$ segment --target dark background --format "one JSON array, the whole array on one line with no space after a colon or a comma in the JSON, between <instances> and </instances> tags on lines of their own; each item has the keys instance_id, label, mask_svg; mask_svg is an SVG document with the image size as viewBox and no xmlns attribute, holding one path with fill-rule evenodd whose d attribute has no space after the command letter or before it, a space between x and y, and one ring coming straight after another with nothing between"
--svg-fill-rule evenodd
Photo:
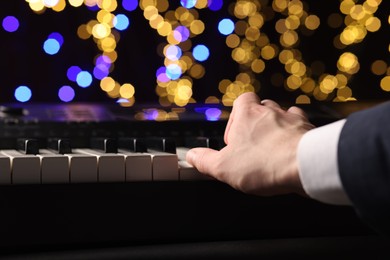
<instances>
[{"instance_id":1,"label":"dark background","mask_svg":"<svg viewBox=\"0 0 390 260\"><path fill-rule=\"evenodd\" d=\"M58 97L58 89L64 85L70 85L76 90L76 96L73 102L84 101L109 102L114 103L116 99L111 99L100 89L98 80L94 79L91 87L83 89L67 79L66 70L74 64L92 73L94 57L100 53L92 39L84 40L79 39L76 33L78 26L96 18L96 13L83 6L76 9L68 4L64 11L58 13L48 9L42 14L36 14L29 8L28 3L22 0L12 1L1 1L0 8L0 20L9 15L16 16L21 24L17 32L9 33L0 28L0 102L15 102L14 89L20 85L27 85L33 90L33 98L28 102L61 102ZM313 62L320 60L325 64L325 72L331 74L337 73L336 61L342 52L350 51L359 57L360 69L348 85L353 91L353 96L359 100L388 99L390 94L380 89L380 81L384 76L374 76L370 69L371 63L380 58L389 64L389 29L388 18L390 7L389 1L383 1L375 15L381 19L382 23L380 31L368 34L363 42L350 46L343 50L336 49L333 45L333 39L343 27L336 29L328 27L327 18L333 12L339 13L340 0L329 1L306 1L308 13L320 16L321 26L309 36L300 35L300 44L298 48L302 51L304 63L308 66ZM163 65L163 58L157 54L157 46L167 41L151 28L143 15L143 11L139 8L131 12L122 9L120 0L117 9L114 13L125 13L130 19L130 25L128 29L120 33L121 37L117 49L119 58L115 63L115 69L111 75L122 84L128 82L136 86L136 103L158 103L158 97L155 93L156 81L156 69ZM226 46L225 37L217 31L218 22L226 17L236 20L228 11L229 1L224 1L223 9L215 12L208 9L198 10L201 20L205 22L206 28L204 33L192 39L193 45L204 44L210 48L210 58L201 64L206 67L206 74L202 79L194 80L193 97L200 103L210 96L222 97L217 85L224 77L233 81L239 69L238 64L231 59L231 49ZM277 58L266 62L266 70L257 76L262 85L259 94L264 98L270 98L280 101L294 102L297 96L303 94L300 90L288 91L284 86L272 86L270 79L272 74L279 73L288 76ZM60 32L64 37L65 41L58 55L50 56L43 52L42 45L51 32ZM272 43L279 44L279 35L275 32L274 25L281 14L276 14L274 18L268 20L262 29L270 38ZM174 10L180 1L170 1L170 10Z\"/></svg>"}]
</instances>

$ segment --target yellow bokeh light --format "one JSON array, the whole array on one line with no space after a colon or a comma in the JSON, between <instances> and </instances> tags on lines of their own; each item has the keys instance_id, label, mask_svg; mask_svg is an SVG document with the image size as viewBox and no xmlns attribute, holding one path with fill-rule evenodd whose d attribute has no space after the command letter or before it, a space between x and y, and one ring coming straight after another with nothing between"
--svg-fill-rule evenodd
<instances>
[{"instance_id":1,"label":"yellow bokeh light","mask_svg":"<svg viewBox=\"0 0 390 260\"><path fill-rule=\"evenodd\" d=\"M160 35L165 36L169 35L172 31L172 27L170 23L165 21L161 23L158 26L157 30Z\"/></svg>"},{"instance_id":2,"label":"yellow bokeh light","mask_svg":"<svg viewBox=\"0 0 390 260\"><path fill-rule=\"evenodd\" d=\"M282 50L279 55L279 60L282 64L286 64L292 62L294 59L294 55L292 51L290 50Z\"/></svg>"},{"instance_id":3,"label":"yellow bokeh light","mask_svg":"<svg viewBox=\"0 0 390 260\"><path fill-rule=\"evenodd\" d=\"M265 64L263 60L259 59L256 59L252 62L251 67L252 71L256 73L260 73L264 71L265 67Z\"/></svg>"},{"instance_id":4,"label":"yellow bokeh light","mask_svg":"<svg viewBox=\"0 0 390 260\"><path fill-rule=\"evenodd\" d=\"M288 4L288 8L289 14L291 14L299 16L302 14L303 10L303 3L299 0L291 0Z\"/></svg>"},{"instance_id":5,"label":"yellow bokeh light","mask_svg":"<svg viewBox=\"0 0 390 260\"><path fill-rule=\"evenodd\" d=\"M366 14L362 5L355 5L350 9L349 14L354 20L359 20L363 19Z\"/></svg>"},{"instance_id":6,"label":"yellow bokeh light","mask_svg":"<svg viewBox=\"0 0 390 260\"><path fill-rule=\"evenodd\" d=\"M371 68L372 73L376 75L382 75L386 73L387 69L388 66L386 62L382 60L377 60L372 63Z\"/></svg>"},{"instance_id":7,"label":"yellow bokeh light","mask_svg":"<svg viewBox=\"0 0 390 260\"><path fill-rule=\"evenodd\" d=\"M341 55L337 63L337 66L339 70L347 73L352 74L356 73L359 69L360 68L357 56L352 53L348 52L346 52Z\"/></svg>"},{"instance_id":8,"label":"yellow bokeh light","mask_svg":"<svg viewBox=\"0 0 390 260\"><path fill-rule=\"evenodd\" d=\"M135 89L134 86L128 83L126 83L121 86L119 90L120 95L122 98L129 99L133 97L135 93Z\"/></svg>"},{"instance_id":9,"label":"yellow bokeh light","mask_svg":"<svg viewBox=\"0 0 390 260\"><path fill-rule=\"evenodd\" d=\"M145 8L143 13L144 17L148 20L150 20L153 16L158 15L158 9L154 6L150 5Z\"/></svg>"},{"instance_id":10,"label":"yellow bokeh light","mask_svg":"<svg viewBox=\"0 0 390 260\"><path fill-rule=\"evenodd\" d=\"M329 94L337 87L338 83L338 82L337 78L331 75L328 75L324 77L320 83L320 86L319 84L320 90L324 93Z\"/></svg>"},{"instance_id":11,"label":"yellow bokeh light","mask_svg":"<svg viewBox=\"0 0 390 260\"><path fill-rule=\"evenodd\" d=\"M115 0L100 0L102 1L98 1L99 8L100 6L102 10L103 9L107 11L112 12L116 10L117 6L117 1Z\"/></svg>"},{"instance_id":12,"label":"yellow bokeh light","mask_svg":"<svg viewBox=\"0 0 390 260\"><path fill-rule=\"evenodd\" d=\"M102 79L100 83L100 86L103 91L108 92L112 91L115 87L116 83L114 79L110 77L106 77Z\"/></svg>"},{"instance_id":13,"label":"yellow bokeh light","mask_svg":"<svg viewBox=\"0 0 390 260\"><path fill-rule=\"evenodd\" d=\"M314 90L316 86L316 82L313 79L309 78L305 78L302 83L301 87L299 88L305 93L312 93Z\"/></svg>"},{"instance_id":14,"label":"yellow bokeh light","mask_svg":"<svg viewBox=\"0 0 390 260\"><path fill-rule=\"evenodd\" d=\"M309 15L305 20L305 24L306 28L308 28L310 30L314 30L318 28L320 24L320 20L318 16L314 15Z\"/></svg>"},{"instance_id":15,"label":"yellow bokeh light","mask_svg":"<svg viewBox=\"0 0 390 260\"><path fill-rule=\"evenodd\" d=\"M192 66L189 72L190 76L196 79L198 79L202 78L205 74L205 70L203 66L199 64L196 64Z\"/></svg>"},{"instance_id":16,"label":"yellow bokeh light","mask_svg":"<svg viewBox=\"0 0 390 260\"><path fill-rule=\"evenodd\" d=\"M246 17L254 15L256 13L257 9L256 5L253 2L249 1L238 1L235 6L234 10L234 14L237 18L242 19L246 18Z\"/></svg>"},{"instance_id":17,"label":"yellow bokeh light","mask_svg":"<svg viewBox=\"0 0 390 260\"><path fill-rule=\"evenodd\" d=\"M109 36L111 32L111 28L105 23L99 23L94 26L93 26L92 30L92 34L95 38L100 39L102 39Z\"/></svg>"},{"instance_id":18,"label":"yellow bokeh light","mask_svg":"<svg viewBox=\"0 0 390 260\"><path fill-rule=\"evenodd\" d=\"M251 41L256 41L260 36L260 32L258 28L254 27L248 27L245 33L246 40L247 39Z\"/></svg>"},{"instance_id":19,"label":"yellow bokeh light","mask_svg":"<svg viewBox=\"0 0 390 260\"><path fill-rule=\"evenodd\" d=\"M261 50L261 55L265 60L269 60L275 57L276 53L277 55L275 47L270 45L268 45L264 47Z\"/></svg>"},{"instance_id":20,"label":"yellow bokeh light","mask_svg":"<svg viewBox=\"0 0 390 260\"><path fill-rule=\"evenodd\" d=\"M276 0L272 2L272 7L275 11L279 12L283 12L288 6L289 0Z\"/></svg>"},{"instance_id":21,"label":"yellow bokeh light","mask_svg":"<svg viewBox=\"0 0 390 260\"><path fill-rule=\"evenodd\" d=\"M74 7L80 7L84 2L84 0L68 0L69 4Z\"/></svg>"},{"instance_id":22,"label":"yellow bokeh light","mask_svg":"<svg viewBox=\"0 0 390 260\"><path fill-rule=\"evenodd\" d=\"M87 26L84 24L83 24L78 27L77 32L78 37L84 40L88 39L91 35L92 34L88 33Z\"/></svg>"},{"instance_id":23,"label":"yellow bokeh light","mask_svg":"<svg viewBox=\"0 0 390 260\"><path fill-rule=\"evenodd\" d=\"M298 16L294 15L292 15L288 16L285 20L285 25L287 29L291 30L295 30L299 27L300 23L300 18Z\"/></svg>"},{"instance_id":24,"label":"yellow bokeh light","mask_svg":"<svg viewBox=\"0 0 390 260\"><path fill-rule=\"evenodd\" d=\"M309 97L306 95L299 95L296 99L295 103L298 104L310 104L311 102L310 97Z\"/></svg>"},{"instance_id":25,"label":"yellow bokeh light","mask_svg":"<svg viewBox=\"0 0 390 260\"><path fill-rule=\"evenodd\" d=\"M29 5L32 10L36 12L40 12L44 11L45 7L44 2L40 0L29 0Z\"/></svg>"},{"instance_id":26,"label":"yellow bokeh light","mask_svg":"<svg viewBox=\"0 0 390 260\"><path fill-rule=\"evenodd\" d=\"M381 26L381 20L376 17L371 17L367 19L365 23L366 29L371 32L375 32L379 30Z\"/></svg>"},{"instance_id":27,"label":"yellow bokeh light","mask_svg":"<svg viewBox=\"0 0 390 260\"><path fill-rule=\"evenodd\" d=\"M344 14L350 14L350 10L351 10L354 5L355 7L355 2L352 0L345 0L340 3L340 11Z\"/></svg>"},{"instance_id":28,"label":"yellow bokeh light","mask_svg":"<svg viewBox=\"0 0 390 260\"><path fill-rule=\"evenodd\" d=\"M164 19L161 15L157 14L156 14L151 17L150 16L149 24L153 29L157 29L163 26L165 21L164 20Z\"/></svg>"},{"instance_id":29,"label":"yellow bokeh light","mask_svg":"<svg viewBox=\"0 0 390 260\"><path fill-rule=\"evenodd\" d=\"M115 16L111 13L105 10L100 10L97 14L97 19L100 23L109 25L112 29L113 25L113 20Z\"/></svg>"},{"instance_id":30,"label":"yellow bokeh light","mask_svg":"<svg viewBox=\"0 0 390 260\"><path fill-rule=\"evenodd\" d=\"M346 86L347 87L342 88L337 90L337 96L339 100L344 101L352 97L352 92L351 88L350 88Z\"/></svg>"},{"instance_id":31,"label":"yellow bokeh light","mask_svg":"<svg viewBox=\"0 0 390 260\"><path fill-rule=\"evenodd\" d=\"M231 48L235 48L239 46L240 42L240 39L238 35L234 34L231 34L227 36L226 41L226 45Z\"/></svg>"},{"instance_id":32,"label":"yellow bokeh light","mask_svg":"<svg viewBox=\"0 0 390 260\"><path fill-rule=\"evenodd\" d=\"M168 10L169 6L169 1L167 0L159 0L156 2L156 6L158 10L158 11L162 13L162 12L166 12Z\"/></svg>"},{"instance_id":33,"label":"yellow bokeh light","mask_svg":"<svg viewBox=\"0 0 390 260\"><path fill-rule=\"evenodd\" d=\"M297 42L299 38L297 33L295 32L297 31L289 30L285 32L281 35L281 37L280 42L283 46L288 47L292 46L297 43Z\"/></svg>"},{"instance_id":34,"label":"yellow bokeh light","mask_svg":"<svg viewBox=\"0 0 390 260\"><path fill-rule=\"evenodd\" d=\"M380 85L381 89L388 92L390 91L390 76L386 76L381 80Z\"/></svg>"},{"instance_id":35,"label":"yellow bokeh light","mask_svg":"<svg viewBox=\"0 0 390 260\"><path fill-rule=\"evenodd\" d=\"M299 88L302 84L302 79L299 77L294 75L290 75L287 79L286 83L288 88L291 90L294 90Z\"/></svg>"},{"instance_id":36,"label":"yellow bokeh light","mask_svg":"<svg viewBox=\"0 0 390 260\"><path fill-rule=\"evenodd\" d=\"M257 28L261 28L262 27L264 23L264 19L262 15L258 13L254 14L253 16L249 17L248 22L249 25Z\"/></svg>"},{"instance_id":37,"label":"yellow bokeh light","mask_svg":"<svg viewBox=\"0 0 390 260\"><path fill-rule=\"evenodd\" d=\"M107 37L103 39L102 39L99 46L103 51L107 52L111 52L115 50L116 46L116 42L114 38L112 37Z\"/></svg>"},{"instance_id":38,"label":"yellow bokeh light","mask_svg":"<svg viewBox=\"0 0 390 260\"><path fill-rule=\"evenodd\" d=\"M198 35L203 33L205 29L205 24L200 20L195 20L191 23L190 28L190 30L193 34Z\"/></svg>"},{"instance_id":39,"label":"yellow bokeh light","mask_svg":"<svg viewBox=\"0 0 390 260\"><path fill-rule=\"evenodd\" d=\"M60 12L64 10L66 6L66 4L65 0L60 0L56 5L52 7L53 10L57 12Z\"/></svg>"}]
</instances>

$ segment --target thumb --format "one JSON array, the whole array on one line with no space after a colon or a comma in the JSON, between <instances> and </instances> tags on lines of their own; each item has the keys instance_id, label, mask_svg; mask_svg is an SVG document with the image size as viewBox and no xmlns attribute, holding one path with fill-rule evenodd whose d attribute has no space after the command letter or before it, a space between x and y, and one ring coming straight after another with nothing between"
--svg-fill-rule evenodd
<instances>
[{"instance_id":1,"label":"thumb","mask_svg":"<svg viewBox=\"0 0 390 260\"><path fill-rule=\"evenodd\" d=\"M215 150L208 148L193 148L187 152L186 157L187 162L196 168L199 172L204 173L211 175L215 174L213 171L213 166L214 166L219 152Z\"/></svg>"}]
</instances>

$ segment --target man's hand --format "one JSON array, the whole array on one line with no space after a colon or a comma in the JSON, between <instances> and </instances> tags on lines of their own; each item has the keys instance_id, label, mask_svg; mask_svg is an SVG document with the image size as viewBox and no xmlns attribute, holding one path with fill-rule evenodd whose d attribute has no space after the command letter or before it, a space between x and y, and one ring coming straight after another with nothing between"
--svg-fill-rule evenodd
<instances>
[{"instance_id":1,"label":"man's hand","mask_svg":"<svg viewBox=\"0 0 390 260\"><path fill-rule=\"evenodd\" d=\"M285 111L275 101L267 100L261 101L255 93L245 93L236 99L225 131L224 139L226 146L219 151L206 148L193 148L187 154L186 160L200 171L230 185L235 188L244 192L259 195L273 195L287 193L304 193L299 177L296 154L299 141L303 134L314 127L308 120L304 112L295 106Z\"/></svg>"}]
</instances>

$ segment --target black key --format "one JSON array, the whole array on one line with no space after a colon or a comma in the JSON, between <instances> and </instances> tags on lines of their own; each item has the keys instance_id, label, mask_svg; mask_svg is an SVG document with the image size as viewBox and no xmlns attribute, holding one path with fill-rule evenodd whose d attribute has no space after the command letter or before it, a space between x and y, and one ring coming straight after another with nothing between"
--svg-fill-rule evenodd
<instances>
[{"instance_id":1,"label":"black key","mask_svg":"<svg viewBox=\"0 0 390 260\"><path fill-rule=\"evenodd\" d=\"M65 154L72 153L71 147L71 143L69 139L63 138L49 138L48 140L47 147L52 150L59 154Z\"/></svg>"},{"instance_id":2,"label":"black key","mask_svg":"<svg viewBox=\"0 0 390 260\"><path fill-rule=\"evenodd\" d=\"M138 138L132 138L128 137L130 138L119 138L118 141L118 147L122 149L128 150L132 152L138 152L140 153L147 152L146 144L144 139Z\"/></svg>"},{"instance_id":3,"label":"black key","mask_svg":"<svg viewBox=\"0 0 390 260\"><path fill-rule=\"evenodd\" d=\"M176 153L176 144L173 138L157 137L151 137L146 139L147 146L148 147L146 148L169 153Z\"/></svg>"},{"instance_id":4,"label":"black key","mask_svg":"<svg viewBox=\"0 0 390 260\"><path fill-rule=\"evenodd\" d=\"M39 144L37 139L35 139L21 138L17 140L17 149L23 153L26 154L39 154Z\"/></svg>"},{"instance_id":5,"label":"black key","mask_svg":"<svg viewBox=\"0 0 390 260\"><path fill-rule=\"evenodd\" d=\"M27 110L26 110L23 108L18 107L0 106L0 112L7 115L14 116L22 116L27 114Z\"/></svg>"},{"instance_id":6,"label":"black key","mask_svg":"<svg viewBox=\"0 0 390 260\"><path fill-rule=\"evenodd\" d=\"M224 142L222 138L220 137L187 137L185 141L185 146L189 148L200 147L204 147L211 148L216 150L220 150L224 146Z\"/></svg>"},{"instance_id":7,"label":"black key","mask_svg":"<svg viewBox=\"0 0 390 260\"><path fill-rule=\"evenodd\" d=\"M117 140L113 138L107 138L93 137L95 138L91 138L90 147L90 148L95 149L97 149L102 151L105 153L117 153L118 151Z\"/></svg>"}]
</instances>

